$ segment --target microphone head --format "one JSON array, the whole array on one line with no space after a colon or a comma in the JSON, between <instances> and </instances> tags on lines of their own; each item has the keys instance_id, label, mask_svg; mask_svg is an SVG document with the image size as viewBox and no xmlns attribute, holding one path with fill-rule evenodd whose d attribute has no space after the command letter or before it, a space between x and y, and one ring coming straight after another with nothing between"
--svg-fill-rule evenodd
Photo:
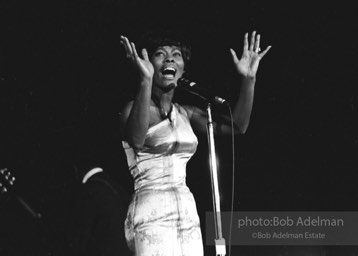
<instances>
[{"instance_id":1,"label":"microphone head","mask_svg":"<svg viewBox=\"0 0 358 256\"><path fill-rule=\"evenodd\" d=\"M186 78L183 77L179 78L177 82L178 86L184 86L193 87L197 84L196 83L189 80Z\"/></svg>"},{"instance_id":2,"label":"microphone head","mask_svg":"<svg viewBox=\"0 0 358 256\"><path fill-rule=\"evenodd\" d=\"M229 102L225 99L218 96L215 96L214 99L215 102L219 104L229 105Z\"/></svg>"},{"instance_id":3,"label":"microphone head","mask_svg":"<svg viewBox=\"0 0 358 256\"><path fill-rule=\"evenodd\" d=\"M212 95L211 93L206 90L205 90L196 84L196 83L189 80L186 78L182 77L177 80L177 83L178 87L186 91L199 97L207 102L214 102L218 104L226 105L230 105L228 101L220 97Z\"/></svg>"}]
</instances>

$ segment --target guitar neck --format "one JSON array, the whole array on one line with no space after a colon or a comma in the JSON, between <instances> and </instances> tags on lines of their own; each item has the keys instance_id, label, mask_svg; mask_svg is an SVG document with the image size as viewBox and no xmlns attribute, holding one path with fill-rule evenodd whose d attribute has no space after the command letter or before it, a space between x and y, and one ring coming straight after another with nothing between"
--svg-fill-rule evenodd
<instances>
[{"instance_id":1,"label":"guitar neck","mask_svg":"<svg viewBox=\"0 0 358 256\"><path fill-rule=\"evenodd\" d=\"M15 197L17 200L33 218L40 220L42 217L42 215L41 214L36 212L30 205L30 204L23 199L23 198L18 195L15 195Z\"/></svg>"}]
</instances>

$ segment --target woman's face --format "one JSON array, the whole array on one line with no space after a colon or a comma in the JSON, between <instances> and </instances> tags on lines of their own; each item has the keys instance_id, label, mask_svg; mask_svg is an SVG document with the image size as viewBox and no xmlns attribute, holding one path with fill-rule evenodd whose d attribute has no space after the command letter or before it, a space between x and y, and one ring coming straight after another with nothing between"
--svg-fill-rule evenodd
<instances>
[{"instance_id":1,"label":"woman's face","mask_svg":"<svg viewBox=\"0 0 358 256\"><path fill-rule=\"evenodd\" d=\"M153 85L157 86L165 90L170 90L176 87L178 79L183 75L184 71L184 60L180 48L175 46L161 46L163 47L158 47L156 51L152 55L150 60L154 68Z\"/></svg>"}]
</instances>

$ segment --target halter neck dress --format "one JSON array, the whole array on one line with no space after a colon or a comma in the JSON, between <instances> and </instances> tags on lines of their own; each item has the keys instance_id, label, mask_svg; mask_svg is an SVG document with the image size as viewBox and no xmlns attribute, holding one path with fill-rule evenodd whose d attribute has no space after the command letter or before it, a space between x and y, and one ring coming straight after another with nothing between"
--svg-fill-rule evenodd
<instances>
[{"instance_id":1,"label":"halter neck dress","mask_svg":"<svg viewBox=\"0 0 358 256\"><path fill-rule=\"evenodd\" d=\"M127 158L129 169L134 180L134 193L129 207L125 224L125 232L127 243L136 256L203 256L203 245L199 219L194 198L186 183L186 167L187 163L195 152L198 144L197 138L192 130L186 110L178 104L173 104L172 110L168 118L149 128L145 140L144 147L138 151L133 148L126 142L122 142Z\"/></svg>"}]
</instances>

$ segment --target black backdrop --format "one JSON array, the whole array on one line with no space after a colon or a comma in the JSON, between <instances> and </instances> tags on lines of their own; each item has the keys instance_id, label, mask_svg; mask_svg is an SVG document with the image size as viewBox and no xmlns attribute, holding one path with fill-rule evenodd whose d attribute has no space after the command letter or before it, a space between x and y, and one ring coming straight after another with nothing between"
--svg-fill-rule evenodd
<instances>
[{"instance_id":1,"label":"black backdrop","mask_svg":"<svg viewBox=\"0 0 358 256\"><path fill-rule=\"evenodd\" d=\"M7 228L2 229L1 241L13 248L29 248L28 252L39 250L29 238L40 240L38 247L53 254L60 245L70 187L73 183L73 156L78 148L78 136L87 131L94 132L101 141L102 152L108 166L128 190L131 191L131 179L125 168L118 129L118 112L133 90L133 73L126 61L120 39L122 33L135 41L142 32L151 27L162 26L183 30L192 44L193 56L190 70L192 78L233 102L238 91L237 78L232 66L229 51L230 46L241 53L244 32L256 30L262 35L261 49L270 44L272 48L261 62L258 75L253 113L249 130L245 135L236 138L236 160L234 209L253 211L356 211L358 195L357 180L358 114L357 77L357 9L349 4L329 3L314 5L310 2L232 1L147 1L143 0L61 1L2 1L0 8L0 76L1 130L0 167L9 167L17 178L16 190L43 215L42 231L38 229L25 210L3 195L0 209ZM202 163L207 161L206 137L202 137L197 153L188 165L188 183L196 198L200 214L204 218L206 212L212 209L208 166L204 169ZM223 211L229 210L231 201L231 156L230 139L217 139L217 143ZM209 255L212 248L206 248Z\"/></svg>"}]
</instances>

